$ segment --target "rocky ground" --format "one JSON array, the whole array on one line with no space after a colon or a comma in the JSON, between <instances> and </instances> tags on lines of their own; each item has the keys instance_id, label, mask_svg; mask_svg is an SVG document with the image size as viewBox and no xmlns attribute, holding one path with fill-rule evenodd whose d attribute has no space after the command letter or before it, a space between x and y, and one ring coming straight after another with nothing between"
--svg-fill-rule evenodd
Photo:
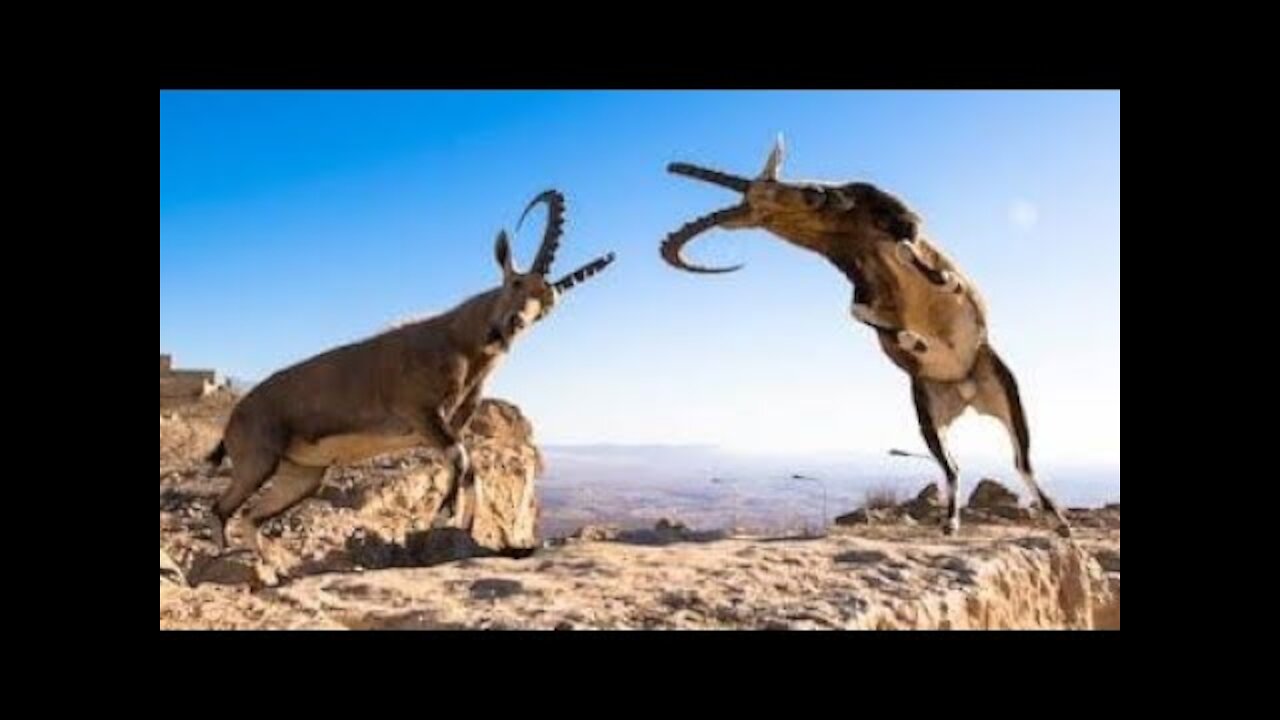
<instances>
[{"instance_id":1,"label":"rocky ground","mask_svg":"<svg viewBox=\"0 0 1280 720\"><path fill-rule=\"evenodd\" d=\"M217 443L233 400L222 395L196 406L161 415L160 545L192 584L209 582L258 585L276 580L269 575L288 577L396 566L417 566L480 553L535 548L538 505L532 479L541 471L541 457L532 443L532 428L513 405L487 400L479 410L466 437L484 491L473 537L430 531L450 474L435 452L423 451L382 458L331 472L317 496L264 526L269 542L264 544L272 573L246 563L218 561L207 525L213 503L230 481L229 467L211 468L202 459ZM233 521L227 525L233 544L243 540L244 530Z\"/></svg>"},{"instance_id":2,"label":"rocky ground","mask_svg":"<svg viewBox=\"0 0 1280 720\"><path fill-rule=\"evenodd\" d=\"M1062 541L1011 493L992 482L981 482L969 499L960 536L944 539L937 530L936 488L930 487L909 502L850 512L823 538L740 538L664 522L647 532L595 526L558 541L545 541L533 557L512 559L494 553L535 546L536 494L531 488L541 463L528 422L508 403L486 402L468 439L486 491L474 537L430 527L446 473L431 452L387 458L331 473L320 495L267 527L272 573L244 559L214 559L204 523L210 505L230 477L198 461L216 442L233 398L216 395L197 406L161 414L161 547L160 624L162 629L315 628L346 629L614 629L633 628L768 629L1119 628L1119 506L1071 512L1076 537Z\"/></svg>"}]
</instances>

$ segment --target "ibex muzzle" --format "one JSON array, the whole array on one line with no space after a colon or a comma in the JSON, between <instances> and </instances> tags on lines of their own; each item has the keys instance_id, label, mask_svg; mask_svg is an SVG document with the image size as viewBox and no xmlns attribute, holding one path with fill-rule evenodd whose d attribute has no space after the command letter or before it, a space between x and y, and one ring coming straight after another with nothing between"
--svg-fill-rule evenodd
<instances>
[{"instance_id":1,"label":"ibex muzzle","mask_svg":"<svg viewBox=\"0 0 1280 720\"><path fill-rule=\"evenodd\" d=\"M1017 469L1041 506L1058 520L1060 532L1070 532L1064 516L1035 480L1029 456L1029 431L1014 375L994 351L987 338L986 307L976 288L950 259L921 235L921 219L900 200L868 183L789 182L778 179L784 155L780 136L758 177L752 180L685 163L671 163L668 171L724 187L743 195L740 203L693 220L668 236L660 246L661 255L671 266L694 273L724 273L741 269L741 265L717 268L693 264L683 257L688 242L713 227L730 229L761 228L793 244L824 256L853 282L855 288L851 310L855 319L875 329L884 353L910 376L920 429L928 447L945 471L950 499L944 527L949 533L958 529L958 472L941 439L949 425L969 407L1000 419L1011 433Z\"/></svg>"},{"instance_id":2,"label":"ibex muzzle","mask_svg":"<svg viewBox=\"0 0 1280 720\"><path fill-rule=\"evenodd\" d=\"M614 262L612 252L553 282L548 277L563 229L564 197L553 189L537 196L524 213L541 203L548 208L548 225L531 270L522 273L515 265L506 231L499 233L494 252L502 273L502 285L470 298L447 313L401 326L358 343L337 348L279 372L257 386L234 408L221 443L208 459L216 464L229 456L233 467L233 483L217 500L214 510L214 539L222 549L226 544L225 522L270 478L268 490L247 512L252 550L260 552L259 526L291 508L317 491L328 466L359 461L384 453L418 447L445 449L453 467L449 490L441 507L452 505L455 524L470 531L481 492L462 440L462 433L480 403L485 380L520 335L551 312L561 294ZM472 500L468 514L460 489L468 490Z\"/></svg>"}]
</instances>

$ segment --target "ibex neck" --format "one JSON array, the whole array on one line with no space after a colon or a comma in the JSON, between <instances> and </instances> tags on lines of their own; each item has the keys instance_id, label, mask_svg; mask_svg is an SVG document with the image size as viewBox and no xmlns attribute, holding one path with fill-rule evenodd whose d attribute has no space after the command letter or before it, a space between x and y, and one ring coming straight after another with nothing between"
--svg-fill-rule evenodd
<instances>
[{"instance_id":1,"label":"ibex neck","mask_svg":"<svg viewBox=\"0 0 1280 720\"><path fill-rule=\"evenodd\" d=\"M450 311L448 321L448 333L450 340L457 348L470 351L481 352L489 348L489 336L494 305L500 294L500 287L495 289L473 296Z\"/></svg>"},{"instance_id":2,"label":"ibex neck","mask_svg":"<svg viewBox=\"0 0 1280 720\"><path fill-rule=\"evenodd\" d=\"M866 277L856 253L844 248L833 245L830 251L824 255L848 280L856 285L860 285L866 283Z\"/></svg>"},{"instance_id":3,"label":"ibex neck","mask_svg":"<svg viewBox=\"0 0 1280 720\"><path fill-rule=\"evenodd\" d=\"M812 228L771 228L774 233L790 244L823 256L835 265L851 280L855 280L855 274L861 274L857 267L857 253L854 246L854 239L841 233L824 231Z\"/></svg>"}]
</instances>

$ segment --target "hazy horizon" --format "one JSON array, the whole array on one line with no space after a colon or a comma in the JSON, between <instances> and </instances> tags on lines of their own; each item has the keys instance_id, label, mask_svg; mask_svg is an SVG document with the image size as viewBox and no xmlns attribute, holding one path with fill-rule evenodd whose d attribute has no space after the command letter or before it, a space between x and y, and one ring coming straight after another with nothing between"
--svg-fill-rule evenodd
<instances>
[{"instance_id":1,"label":"hazy horizon","mask_svg":"<svg viewBox=\"0 0 1280 720\"><path fill-rule=\"evenodd\" d=\"M825 490L828 520L860 507L868 492L891 493L904 500L942 479L941 471L933 461L844 451L761 454L709 447L596 445L590 446L541 445L546 470L537 482L545 507L543 527L549 535L568 533L587 523L606 523L645 528L662 518L683 521L700 529L724 528L732 524L757 530L794 530L803 525L818 526ZM1041 485L1063 506L1093 508L1120 501L1120 472L1119 463L1040 464L1038 474ZM966 499L982 478L994 479L1020 495L1029 504L1030 498L1008 458L958 457L961 468L960 494Z\"/></svg>"}]
</instances>

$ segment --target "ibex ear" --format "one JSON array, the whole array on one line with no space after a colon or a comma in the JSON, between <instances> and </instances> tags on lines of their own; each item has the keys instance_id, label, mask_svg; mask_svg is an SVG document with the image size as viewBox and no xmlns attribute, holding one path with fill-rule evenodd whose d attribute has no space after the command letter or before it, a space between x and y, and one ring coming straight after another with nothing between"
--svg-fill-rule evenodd
<instances>
[{"instance_id":1,"label":"ibex ear","mask_svg":"<svg viewBox=\"0 0 1280 720\"><path fill-rule=\"evenodd\" d=\"M510 243L506 231L502 230L498 235L495 245L495 257L503 272L504 278L513 275L516 271L512 260Z\"/></svg>"}]
</instances>

